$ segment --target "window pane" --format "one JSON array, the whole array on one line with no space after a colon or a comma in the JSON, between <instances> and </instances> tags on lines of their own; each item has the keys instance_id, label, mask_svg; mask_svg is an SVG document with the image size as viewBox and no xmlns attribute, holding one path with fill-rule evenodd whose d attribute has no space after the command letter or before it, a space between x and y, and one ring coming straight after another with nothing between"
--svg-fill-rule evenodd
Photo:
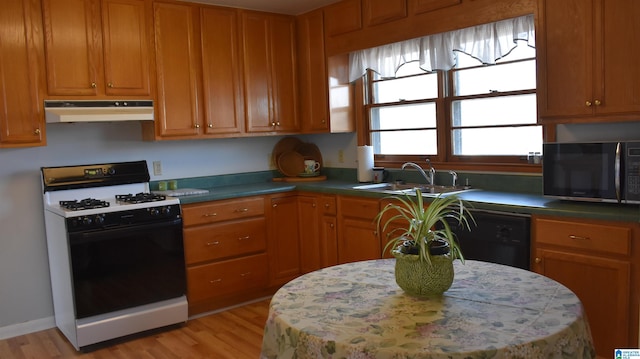
<instances>
[{"instance_id":1,"label":"window pane","mask_svg":"<svg viewBox=\"0 0 640 359\"><path fill-rule=\"evenodd\" d=\"M453 130L452 136L454 151L454 155L525 155L531 152L542 152L542 126L527 126L525 127L487 128L473 129L463 129Z\"/></svg>"},{"instance_id":2,"label":"window pane","mask_svg":"<svg viewBox=\"0 0 640 359\"><path fill-rule=\"evenodd\" d=\"M411 131L371 132L373 149L375 154L400 155L437 155L437 139L436 130L415 130Z\"/></svg>"},{"instance_id":3,"label":"window pane","mask_svg":"<svg viewBox=\"0 0 640 359\"><path fill-rule=\"evenodd\" d=\"M534 89L536 88L536 77L535 60L527 61L466 69L454 72L454 96L463 96L481 94L488 94L496 91L501 92Z\"/></svg>"},{"instance_id":4,"label":"window pane","mask_svg":"<svg viewBox=\"0 0 640 359\"><path fill-rule=\"evenodd\" d=\"M436 108L435 103L424 103L420 104L402 105L371 108L371 130L377 130L399 129L422 128L432 128L436 127Z\"/></svg>"},{"instance_id":5,"label":"window pane","mask_svg":"<svg viewBox=\"0 0 640 359\"><path fill-rule=\"evenodd\" d=\"M523 124L535 124L537 120L536 99L536 94L506 96L454 101L452 103L452 110L453 126L475 126L498 125ZM542 141L542 136L537 140Z\"/></svg>"},{"instance_id":6,"label":"window pane","mask_svg":"<svg viewBox=\"0 0 640 359\"><path fill-rule=\"evenodd\" d=\"M436 73L426 74L422 75L397 78L377 81L373 83L374 103L384 103L425 99L438 98L438 77Z\"/></svg>"}]
</instances>

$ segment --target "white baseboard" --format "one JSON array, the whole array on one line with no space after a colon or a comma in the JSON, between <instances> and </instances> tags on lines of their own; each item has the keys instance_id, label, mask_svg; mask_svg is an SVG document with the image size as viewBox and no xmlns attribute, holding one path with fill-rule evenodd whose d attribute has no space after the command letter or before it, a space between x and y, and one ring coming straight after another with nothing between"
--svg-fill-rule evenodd
<instances>
[{"instance_id":1,"label":"white baseboard","mask_svg":"<svg viewBox=\"0 0 640 359\"><path fill-rule=\"evenodd\" d=\"M0 327L0 340L10 338L17 336L31 333L43 330L46 330L55 327L55 318L52 316L43 318L26 322L16 324L3 327Z\"/></svg>"}]
</instances>

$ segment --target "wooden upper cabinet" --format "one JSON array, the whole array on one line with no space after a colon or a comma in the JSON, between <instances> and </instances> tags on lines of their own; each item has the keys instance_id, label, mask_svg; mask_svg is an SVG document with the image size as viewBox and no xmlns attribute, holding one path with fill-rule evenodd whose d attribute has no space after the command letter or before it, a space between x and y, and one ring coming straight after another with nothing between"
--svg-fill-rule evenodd
<instances>
[{"instance_id":1,"label":"wooden upper cabinet","mask_svg":"<svg viewBox=\"0 0 640 359\"><path fill-rule=\"evenodd\" d=\"M289 16L247 11L243 11L241 17L242 27L242 47L244 63L245 116L247 132L294 132L300 129L297 111L297 72L295 19Z\"/></svg>"},{"instance_id":2,"label":"wooden upper cabinet","mask_svg":"<svg viewBox=\"0 0 640 359\"><path fill-rule=\"evenodd\" d=\"M239 50L238 23L238 12L234 9L204 7L200 11L202 59L203 97L205 120L205 127L204 132L208 134L236 134L244 131L244 106L242 90L242 58Z\"/></svg>"},{"instance_id":3,"label":"wooden upper cabinet","mask_svg":"<svg viewBox=\"0 0 640 359\"><path fill-rule=\"evenodd\" d=\"M156 70L158 91L157 95L156 136L163 138L170 138L176 136L197 136L200 130L199 91L199 54L195 29L195 22L196 14L193 6L174 3L165 3L155 2L154 7L154 17L156 60L157 66Z\"/></svg>"},{"instance_id":4,"label":"wooden upper cabinet","mask_svg":"<svg viewBox=\"0 0 640 359\"><path fill-rule=\"evenodd\" d=\"M362 17L361 0L344 0L337 3L329 5L324 8L325 16L325 27L327 36L334 36L362 29Z\"/></svg>"},{"instance_id":5,"label":"wooden upper cabinet","mask_svg":"<svg viewBox=\"0 0 640 359\"><path fill-rule=\"evenodd\" d=\"M114 96L147 96L151 94L150 69L152 64L150 60L151 48L150 31L153 25L150 18L151 8L150 3L143 0L102 0L102 14L105 82L106 82L106 94Z\"/></svg>"},{"instance_id":6,"label":"wooden upper cabinet","mask_svg":"<svg viewBox=\"0 0 640 359\"><path fill-rule=\"evenodd\" d=\"M324 33L323 12L319 10L302 15L297 18L300 100L300 107L302 123L302 132L307 133L327 132L330 130L328 114L328 79L324 46Z\"/></svg>"},{"instance_id":7,"label":"wooden upper cabinet","mask_svg":"<svg viewBox=\"0 0 640 359\"><path fill-rule=\"evenodd\" d=\"M539 27L537 31L538 91L538 110L540 119L568 119L572 121L635 118L640 114L640 71L634 61L640 53L640 24L637 20L640 16L640 4L631 0L569 0L563 1L539 0Z\"/></svg>"},{"instance_id":8,"label":"wooden upper cabinet","mask_svg":"<svg viewBox=\"0 0 640 359\"><path fill-rule=\"evenodd\" d=\"M149 70L152 64L150 60L150 1L143 0L43 0L44 25L48 92L49 96L122 96L151 97L151 88Z\"/></svg>"},{"instance_id":9,"label":"wooden upper cabinet","mask_svg":"<svg viewBox=\"0 0 640 359\"><path fill-rule=\"evenodd\" d=\"M44 67L40 2L36 0L4 0L0 13L0 147L16 147L45 145L45 136L44 116L42 112L42 95L44 84Z\"/></svg>"},{"instance_id":10,"label":"wooden upper cabinet","mask_svg":"<svg viewBox=\"0 0 640 359\"><path fill-rule=\"evenodd\" d=\"M407 17L407 0L363 0L364 6L364 20L366 25L369 26L386 23L392 21L401 19Z\"/></svg>"},{"instance_id":11,"label":"wooden upper cabinet","mask_svg":"<svg viewBox=\"0 0 640 359\"><path fill-rule=\"evenodd\" d=\"M418 14L433 11L450 6L462 4L462 0L408 0L412 9L413 7L412 14Z\"/></svg>"}]
</instances>

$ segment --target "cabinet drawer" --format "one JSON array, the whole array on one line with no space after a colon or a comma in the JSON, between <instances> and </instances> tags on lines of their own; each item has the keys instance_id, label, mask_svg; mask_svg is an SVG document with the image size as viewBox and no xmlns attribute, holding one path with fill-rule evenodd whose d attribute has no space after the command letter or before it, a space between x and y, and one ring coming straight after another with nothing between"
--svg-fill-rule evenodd
<instances>
[{"instance_id":1,"label":"cabinet drawer","mask_svg":"<svg viewBox=\"0 0 640 359\"><path fill-rule=\"evenodd\" d=\"M361 198L349 197L340 197L340 212L341 216L346 217L353 217L372 220L376 217L379 211L379 204L377 200L365 199Z\"/></svg>"},{"instance_id":2,"label":"cabinet drawer","mask_svg":"<svg viewBox=\"0 0 640 359\"><path fill-rule=\"evenodd\" d=\"M594 224L546 219L535 219L535 239L536 243L549 244L599 252L604 253L628 255L630 252L631 228L619 226Z\"/></svg>"},{"instance_id":3,"label":"cabinet drawer","mask_svg":"<svg viewBox=\"0 0 640 359\"><path fill-rule=\"evenodd\" d=\"M264 215L264 200L261 196L254 198L249 198L226 200L217 201L200 204L191 204L182 206L183 214L183 220L184 226L188 226L202 224L219 222L229 220L245 218L256 216Z\"/></svg>"},{"instance_id":4,"label":"cabinet drawer","mask_svg":"<svg viewBox=\"0 0 640 359\"><path fill-rule=\"evenodd\" d=\"M194 303L212 298L264 288L268 285L268 263L266 254L260 254L198 266L187 268L188 300Z\"/></svg>"},{"instance_id":5,"label":"cabinet drawer","mask_svg":"<svg viewBox=\"0 0 640 359\"><path fill-rule=\"evenodd\" d=\"M205 261L218 259L263 251L266 251L266 220L262 217L252 219L242 220L188 228L184 228L184 238L185 256L187 265Z\"/></svg>"},{"instance_id":6,"label":"cabinet drawer","mask_svg":"<svg viewBox=\"0 0 640 359\"><path fill-rule=\"evenodd\" d=\"M321 196L319 200L321 210L323 215L336 215L337 211L336 199L335 196Z\"/></svg>"}]
</instances>

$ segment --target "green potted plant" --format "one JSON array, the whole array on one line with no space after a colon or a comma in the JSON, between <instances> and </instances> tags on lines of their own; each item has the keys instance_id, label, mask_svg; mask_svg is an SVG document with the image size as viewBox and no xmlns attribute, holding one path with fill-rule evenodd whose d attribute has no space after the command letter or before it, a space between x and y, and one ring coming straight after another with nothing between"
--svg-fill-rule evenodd
<instances>
[{"instance_id":1,"label":"green potted plant","mask_svg":"<svg viewBox=\"0 0 640 359\"><path fill-rule=\"evenodd\" d=\"M417 189L414 197L407 194L403 197L394 196L388 197L392 200L379 212L376 218L378 227L384 232L389 228L395 228L389 232L390 239L385 246L383 252L389 250L396 259L395 270L396 281L401 288L410 295L421 296L428 296L439 295L448 290L453 281L453 261L459 258L464 264L464 257L461 251L455 235L451 229L449 221L453 220L466 229L470 230L470 221L473 222L473 218L466 205L457 195L436 196L426 207L421 191Z\"/></svg>"}]
</instances>

